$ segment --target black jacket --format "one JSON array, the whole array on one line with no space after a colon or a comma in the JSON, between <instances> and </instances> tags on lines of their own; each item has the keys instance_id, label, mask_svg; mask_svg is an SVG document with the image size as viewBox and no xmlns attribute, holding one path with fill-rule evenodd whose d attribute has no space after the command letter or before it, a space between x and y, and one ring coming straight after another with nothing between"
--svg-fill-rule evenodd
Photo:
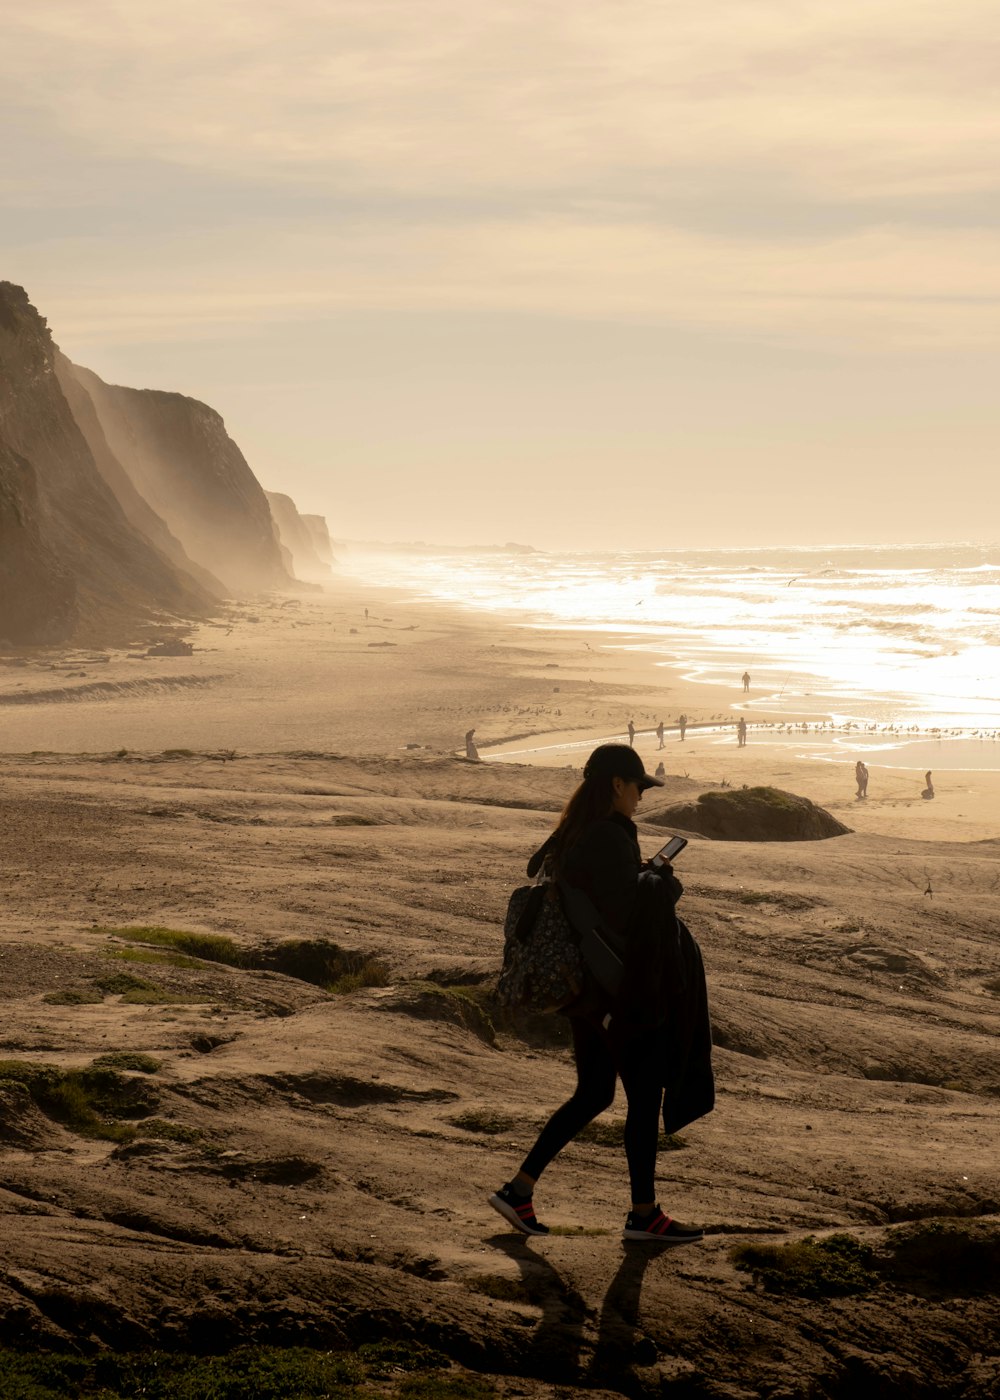
<instances>
[{"instance_id":1,"label":"black jacket","mask_svg":"<svg viewBox=\"0 0 1000 1400\"><path fill-rule=\"evenodd\" d=\"M637 879L637 899L618 1023L613 1015L608 1034L626 1044L631 1035L640 1040L645 1052L656 1056L664 1089L663 1118L666 1133L674 1133L714 1108L714 1079L711 1061L712 1041L705 973L699 945L675 911L668 887L655 873L643 871Z\"/></svg>"},{"instance_id":2,"label":"black jacket","mask_svg":"<svg viewBox=\"0 0 1000 1400\"><path fill-rule=\"evenodd\" d=\"M713 1109L714 1085L711 1063L711 1033L704 968L698 944L674 910L682 889L668 866L660 873L643 868L635 824L619 813L593 822L566 856L561 877L586 892L600 914L607 940L622 957L625 972L621 990L611 1001L593 986L567 1012L605 1024L609 1045L616 1057L637 1052L656 1056L665 1090L663 1111L665 1131L672 1133ZM528 875L537 875L551 846L549 841L529 861Z\"/></svg>"}]
</instances>

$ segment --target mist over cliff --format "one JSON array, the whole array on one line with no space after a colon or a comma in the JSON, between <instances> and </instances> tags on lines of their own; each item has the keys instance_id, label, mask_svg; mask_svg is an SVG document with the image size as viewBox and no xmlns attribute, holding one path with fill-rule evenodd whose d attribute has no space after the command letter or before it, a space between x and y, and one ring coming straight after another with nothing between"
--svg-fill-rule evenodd
<instances>
[{"instance_id":1,"label":"mist over cliff","mask_svg":"<svg viewBox=\"0 0 1000 1400\"><path fill-rule=\"evenodd\" d=\"M285 494L267 491L266 496L277 529L280 542L290 553L296 576L303 579L320 580L331 577L330 563L321 558L317 550L317 532L299 512L292 498ZM325 521L320 517L312 517L321 521L325 531ZM330 540L327 534L327 547Z\"/></svg>"},{"instance_id":2,"label":"mist over cliff","mask_svg":"<svg viewBox=\"0 0 1000 1400\"><path fill-rule=\"evenodd\" d=\"M108 385L91 371L73 365L73 373L89 395L108 445L141 495L168 526L196 562L218 576L232 593L291 586L293 581L283 562L266 496L239 448L226 432L222 417L207 405L177 393Z\"/></svg>"},{"instance_id":3,"label":"mist over cliff","mask_svg":"<svg viewBox=\"0 0 1000 1400\"><path fill-rule=\"evenodd\" d=\"M206 616L226 597L307 586L299 580L329 577L329 565L317 554L316 540L329 539L324 520L307 527L289 496L273 496L284 536L267 496L215 409L182 394L112 385L63 356L23 288L0 281L0 641L18 645L119 640L141 623L190 621Z\"/></svg>"}]
</instances>

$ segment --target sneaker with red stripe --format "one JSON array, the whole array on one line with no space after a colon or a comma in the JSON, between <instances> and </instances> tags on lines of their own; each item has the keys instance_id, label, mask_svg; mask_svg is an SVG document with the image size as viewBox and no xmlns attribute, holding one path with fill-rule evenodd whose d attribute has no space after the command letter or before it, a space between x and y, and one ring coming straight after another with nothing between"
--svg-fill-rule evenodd
<instances>
[{"instance_id":1,"label":"sneaker with red stripe","mask_svg":"<svg viewBox=\"0 0 1000 1400\"><path fill-rule=\"evenodd\" d=\"M549 1233L549 1228L538 1221L535 1215L531 1196L523 1195L515 1190L511 1184L507 1183L488 1197L489 1204L520 1232L530 1235L544 1235Z\"/></svg>"},{"instance_id":2,"label":"sneaker with red stripe","mask_svg":"<svg viewBox=\"0 0 1000 1400\"><path fill-rule=\"evenodd\" d=\"M622 1234L625 1241L641 1241L673 1246L699 1242L704 1236L700 1228L683 1224L664 1214L657 1205L648 1215L642 1216L630 1211Z\"/></svg>"}]
</instances>

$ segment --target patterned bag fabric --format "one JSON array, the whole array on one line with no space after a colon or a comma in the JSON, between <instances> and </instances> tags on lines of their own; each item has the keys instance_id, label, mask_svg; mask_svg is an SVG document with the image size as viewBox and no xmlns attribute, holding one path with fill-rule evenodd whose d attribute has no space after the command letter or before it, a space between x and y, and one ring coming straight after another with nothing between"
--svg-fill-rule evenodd
<instances>
[{"instance_id":1,"label":"patterned bag fabric","mask_svg":"<svg viewBox=\"0 0 1000 1400\"><path fill-rule=\"evenodd\" d=\"M584 966L577 935L566 917L556 885L549 883L520 887L511 894L504 926L505 939L503 968L497 986L497 1001L506 1008L537 1012L556 1011L576 999L584 985Z\"/></svg>"}]
</instances>

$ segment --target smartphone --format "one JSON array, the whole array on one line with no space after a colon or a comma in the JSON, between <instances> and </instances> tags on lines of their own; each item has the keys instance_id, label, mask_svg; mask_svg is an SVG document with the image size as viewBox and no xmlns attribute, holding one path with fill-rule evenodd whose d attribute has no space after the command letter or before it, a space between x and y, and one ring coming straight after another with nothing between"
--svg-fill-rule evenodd
<instances>
[{"instance_id":1,"label":"smartphone","mask_svg":"<svg viewBox=\"0 0 1000 1400\"><path fill-rule=\"evenodd\" d=\"M680 853L688 843L688 839L680 836L673 836L651 859L649 863L653 868L671 862L676 855Z\"/></svg>"}]
</instances>

